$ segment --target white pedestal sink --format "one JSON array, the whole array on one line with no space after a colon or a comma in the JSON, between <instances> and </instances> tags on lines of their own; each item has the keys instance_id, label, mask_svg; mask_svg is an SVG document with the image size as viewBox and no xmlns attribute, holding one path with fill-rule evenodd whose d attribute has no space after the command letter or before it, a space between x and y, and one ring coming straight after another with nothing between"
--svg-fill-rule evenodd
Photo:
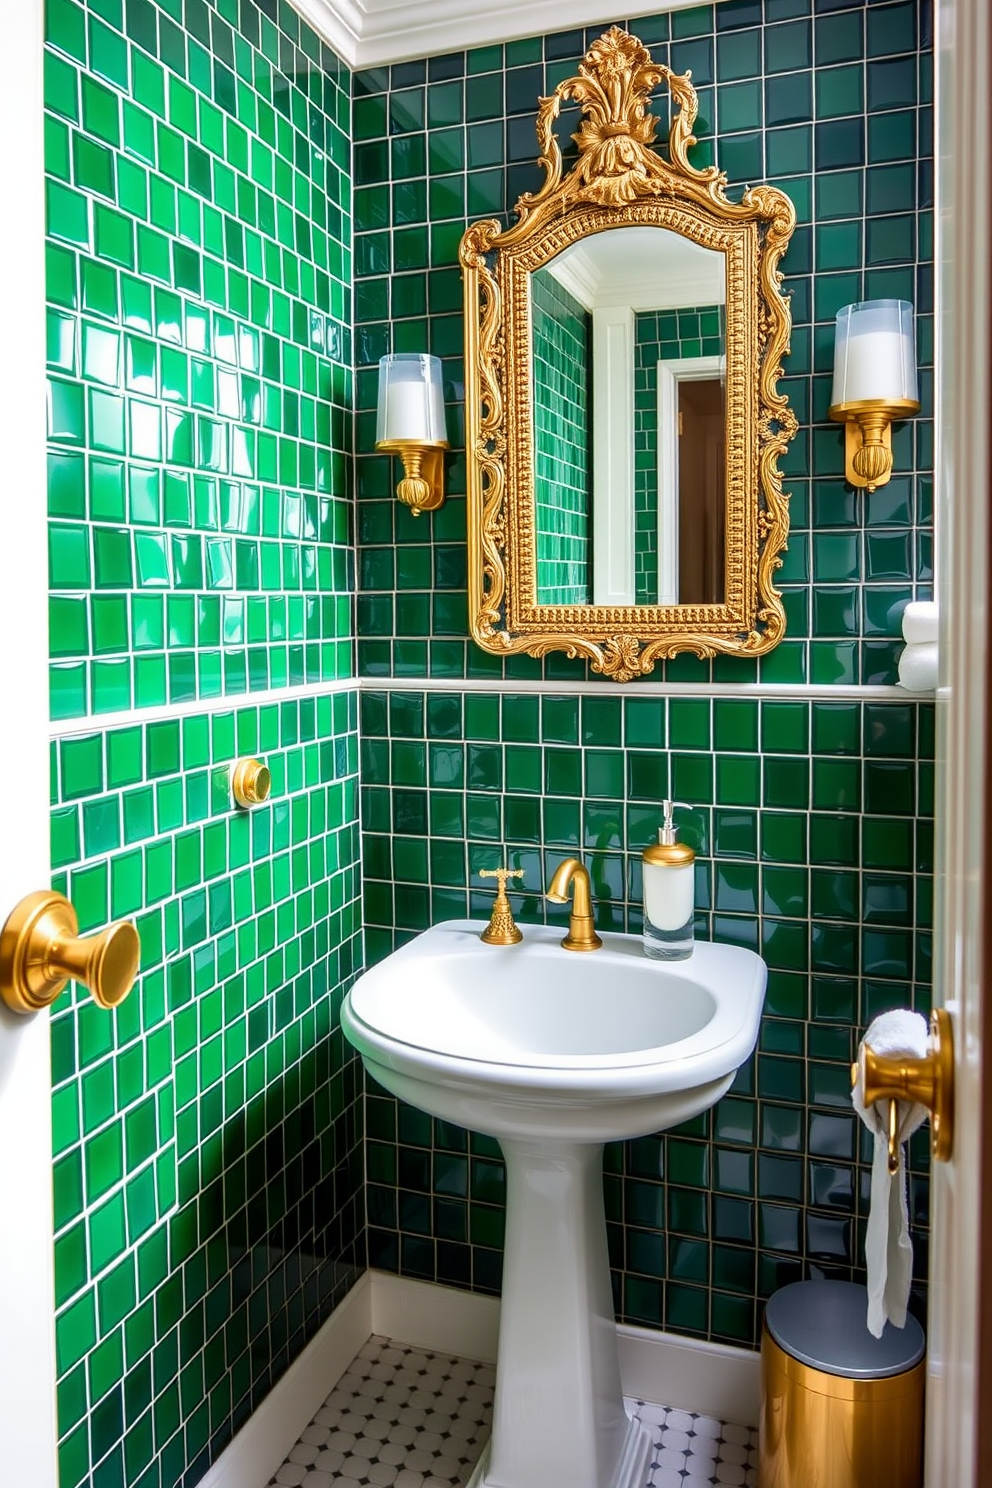
<instances>
[{"instance_id":1,"label":"white pedestal sink","mask_svg":"<svg viewBox=\"0 0 992 1488\"><path fill-rule=\"evenodd\" d=\"M435 926L360 977L342 1005L342 1026L375 1080L400 1098L436 1116L491 1135L499 1141L507 1166L507 1222L495 1408L491 1446L473 1483L482 1488L642 1488L651 1443L623 1409L602 1200L602 1143L672 1127L716 1103L756 1045L767 971L760 957L743 948L699 942L689 960L665 963L645 958L639 937L605 934L602 950L580 955L560 948L561 930L523 925L523 943L497 949L479 941L484 922L456 921Z\"/></svg>"}]
</instances>

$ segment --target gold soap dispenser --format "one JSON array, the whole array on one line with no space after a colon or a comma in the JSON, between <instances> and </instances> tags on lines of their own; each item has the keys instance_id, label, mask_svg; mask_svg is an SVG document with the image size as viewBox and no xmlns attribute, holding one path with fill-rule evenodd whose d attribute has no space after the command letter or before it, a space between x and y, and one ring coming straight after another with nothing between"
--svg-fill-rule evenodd
<instances>
[{"instance_id":1,"label":"gold soap dispenser","mask_svg":"<svg viewBox=\"0 0 992 1488\"><path fill-rule=\"evenodd\" d=\"M692 954L694 939L694 850L686 844L678 841L678 828L674 825L673 813L676 808L689 809L686 804L665 799L662 803L663 821L656 844L649 845L642 854L643 906L643 941L645 954L651 959L672 960L685 959Z\"/></svg>"}]
</instances>

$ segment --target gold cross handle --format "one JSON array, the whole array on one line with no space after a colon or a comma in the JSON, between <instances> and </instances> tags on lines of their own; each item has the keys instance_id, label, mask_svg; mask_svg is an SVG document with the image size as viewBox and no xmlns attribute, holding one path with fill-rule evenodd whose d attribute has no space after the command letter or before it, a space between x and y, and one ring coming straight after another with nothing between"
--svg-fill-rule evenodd
<instances>
[{"instance_id":1,"label":"gold cross handle","mask_svg":"<svg viewBox=\"0 0 992 1488\"><path fill-rule=\"evenodd\" d=\"M505 892L505 886L508 879L518 877L523 877L525 870L520 868L515 869L499 868L494 870L479 870L479 876L485 878L496 878L498 882L500 895Z\"/></svg>"},{"instance_id":2,"label":"gold cross handle","mask_svg":"<svg viewBox=\"0 0 992 1488\"><path fill-rule=\"evenodd\" d=\"M498 883L498 891L489 924L480 937L486 944L503 946L515 944L522 940L522 934L514 921L511 907L506 892L506 881L511 878L523 877L524 870L501 867L494 870L479 870L479 876L485 878L495 878Z\"/></svg>"}]
</instances>

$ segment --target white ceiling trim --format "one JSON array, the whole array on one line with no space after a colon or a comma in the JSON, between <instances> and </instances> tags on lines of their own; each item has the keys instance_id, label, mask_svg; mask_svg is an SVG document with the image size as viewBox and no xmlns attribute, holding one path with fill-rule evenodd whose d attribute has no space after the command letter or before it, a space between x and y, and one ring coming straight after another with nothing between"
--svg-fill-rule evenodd
<instances>
[{"instance_id":1,"label":"white ceiling trim","mask_svg":"<svg viewBox=\"0 0 992 1488\"><path fill-rule=\"evenodd\" d=\"M360 5L351 4L351 0L335 0L333 5L327 0L290 0L291 5L311 26L316 32L349 67L356 68L362 65L358 60L360 40L364 19L364 12Z\"/></svg>"},{"instance_id":2,"label":"white ceiling trim","mask_svg":"<svg viewBox=\"0 0 992 1488\"><path fill-rule=\"evenodd\" d=\"M667 231L649 227L627 227L618 231L597 233L573 244L548 262L547 269L588 312L619 306L640 312L708 306L726 303L726 256Z\"/></svg>"},{"instance_id":3,"label":"white ceiling trim","mask_svg":"<svg viewBox=\"0 0 992 1488\"><path fill-rule=\"evenodd\" d=\"M350 67L358 69L597 24L606 29L612 23L608 16L604 20L604 0L571 0L565 17L559 0L505 0L493 5L480 5L477 0L363 0L289 0L292 5ZM657 13L657 4L623 4L624 18ZM674 11L698 4L698 0L670 0L665 9Z\"/></svg>"}]
</instances>

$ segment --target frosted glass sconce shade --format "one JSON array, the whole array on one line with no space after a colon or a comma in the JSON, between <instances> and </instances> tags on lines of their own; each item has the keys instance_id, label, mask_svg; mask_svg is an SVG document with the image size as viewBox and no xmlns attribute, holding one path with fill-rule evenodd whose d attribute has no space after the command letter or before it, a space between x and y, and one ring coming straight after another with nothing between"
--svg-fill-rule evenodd
<instances>
[{"instance_id":1,"label":"frosted glass sconce shade","mask_svg":"<svg viewBox=\"0 0 992 1488\"><path fill-rule=\"evenodd\" d=\"M396 454L403 460L404 477L397 486L397 496L416 516L423 510L434 510L443 503L443 452L447 447L441 361L427 354L403 353L385 356L380 360L376 442L377 449Z\"/></svg>"},{"instance_id":2,"label":"frosted glass sconce shade","mask_svg":"<svg viewBox=\"0 0 992 1488\"><path fill-rule=\"evenodd\" d=\"M837 313L832 406L871 400L896 402L917 400L917 382L913 306L906 300L876 300L846 306Z\"/></svg>"},{"instance_id":3,"label":"frosted glass sconce shade","mask_svg":"<svg viewBox=\"0 0 992 1488\"><path fill-rule=\"evenodd\" d=\"M441 362L439 358L427 354L403 353L381 357L379 365L379 394L376 438L378 443L405 441L432 443L445 441L445 420Z\"/></svg>"},{"instance_id":4,"label":"frosted glass sconce shade","mask_svg":"<svg viewBox=\"0 0 992 1488\"><path fill-rule=\"evenodd\" d=\"M847 305L837 313L832 397L828 416L845 424L845 475L850 484L870 491L888 482L892 471L891 423L919 411L913 307L908 301L876 300Z\"/></svg>"}]
</instances>

